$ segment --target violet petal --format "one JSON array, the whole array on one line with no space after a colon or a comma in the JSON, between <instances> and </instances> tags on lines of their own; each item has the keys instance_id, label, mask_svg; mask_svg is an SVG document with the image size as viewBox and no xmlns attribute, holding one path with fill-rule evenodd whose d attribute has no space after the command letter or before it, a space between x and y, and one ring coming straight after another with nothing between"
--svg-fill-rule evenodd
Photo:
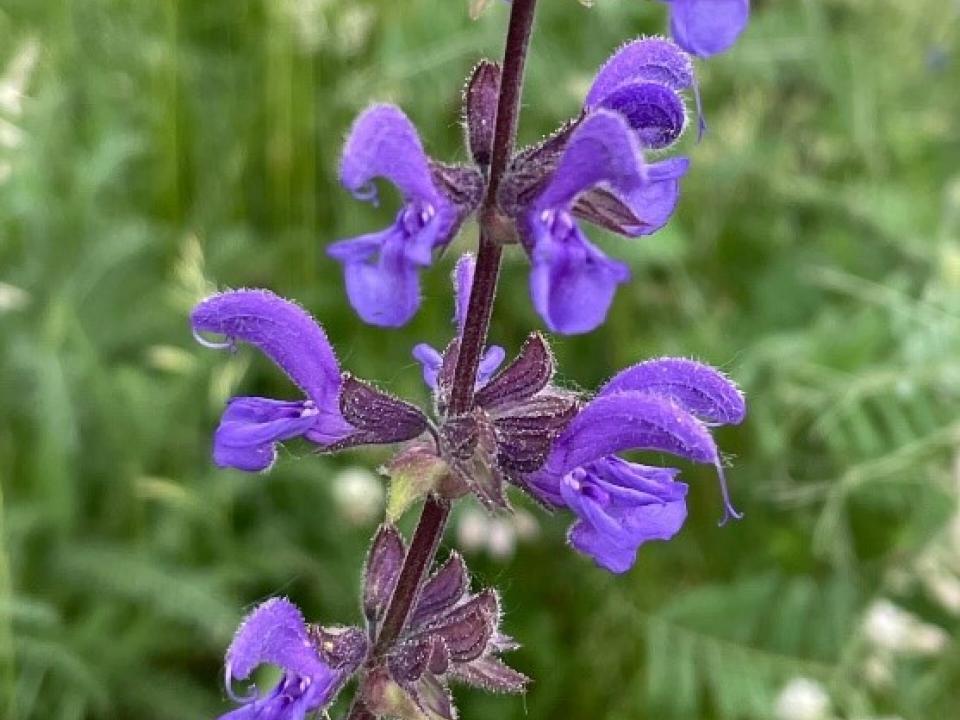
<instances>
[{"instance_id":1,"label":"violet petal","mask_svg":"<svg viewBox=\"0 0 960 720\"><path fill-rule=\"evenodd\" d=\"M535 221L531 257L530 293L534 306L550 330L566 334L587 333L602 324L612 303L618 285L629 280L631 273L625 264L609 258L588 240L565 212L563 217L550 218L544 214Z\"/></svg>"},{"instance_id":2,"label":"violet petal","mask_svg":"<svg viewBox=\"0 0 960 720\"><path fill-rule=\"evenodd\" d=\"M624 194L624 198L634 214L642 220L642 224L635 227L624 227L625 233L632 236L653 234L664 226L673 214L678 204L680 193L680 181L689 168L689 159L685 157L677 157L649 164L647 168L648 180L642 185L631 189Z\"/></svg>"},{"instance_id":3,"label":"violet petal","mask_svg":"<svg viewBox=\"0 0 960 720\"><path fill-rule=\"evenodd\" d=\"M601 396L594 399L577 415L556 441L547 464L547 469L558 475L564 475L574 469L613 454L629 450L644 450L665 452L699 463L718 464L719 460L717 448L707 428L692 415L668 398L637 392L624 392Z\"/></svg>"},{"instance_id":4,"label":"violet petal","mask_svg":"<svg viewBox=\"0 0 960 720\"><path fill-rule=\"evenodd\" d=\"M619 113L624 116L636 133L643 148L661 149L669 146L681 136L686 126L687 118L683 100L676 91L662 84L651 82L641 82L622 85L602 98L598 106Z\"/></svg>"},{"instance_id":5,"label":"violet petal","mask_svg":"<svg viewBox=\"0 0 960 720\"><path fill-rule=\"evenodd\" d=\"M536 215L545 210L567 209L580 193L599 184L611 185L624 191L643 184L646 176L644 159L636 137L626 120L618 113L599 109L584 119L572 134L569 141L548 185L534 201L531 208Z\"/></svg>"},{"instance_id":6,"label":"violet petal","mask_svg":"<svg viewBox=\"0 0 960 720\"><path fill-rule=\"evenodd\" d=\"M432 181L427 157L415 127L400 109L391 105L382 104L370 107L357 118L349 133L342 155L340 171L341 183L359 199L377 202L377 191L371 180L378 177L385 178L398 187L408 202L424 201L437 205L442 201Z\"/></svg>"},{"instance_id":7,"label":"violet petal","mask_svg":"<svg viewBox=\"0 0 960 720\"><path fill-rule=\"evenodd\" d=\"M253 397L237 397L230 400L214 436L214 460L219 467L231 467L249 472L264 471L272 465L276 457L276 443L285 440L302 435L316 423L318 412L311 402L289 402Z\"/></svg>"},{"instance_id":8,"label":"violet petal","mask_svg":"<svg viewBox=\"0 0 960 720\"><path fill-rule=\"evenodd\" d=\"M302 675L312 675L321 664L310 642L307 627L299 608L285 598L271 598L255 608L242 622L227 651L226 662L233 678L240 680L246 679L257 666L264 663L270 663Z\"/></svg>"},{"instance_id":9,"label":"violet petal","mask_svg":"<svg viewBox=\"0 0 960 720\"><path fill-rule=\"evenodd\" d=\"M343 263L347 294L351 305L362 319L369 324L387 327L399 327L407 323L417 311L421 300L418 264L408 256L408 236L395 224L386 230L356 239L340 241L328 247L328 255ZM377 244L371 245L371 238L376 238Z\"/></svg>"},{"instance_id":10,"label":"violet petal","mask_svg":"<svg viewBox=\"0 0 960 720\"><path fill-rule=\"evenodd\" d=\"M430 345L426 343L419 343L412 349L412 355L417 362L420 363L424 382L430 389L436 389L438 375L443 362L443 358L442 354Z\"/></svg>"},{"instance_id":11,"label":"violet petal","mask_svg":"<svg viewBox=\"0 0 960 720\"><path fill-rule=\"evenodd\" d=\"M340 369L332 348L321 326L301 307L266 290L239 290L216 294L199 303L191 313L191 323L195 332L205 332L221 334L232 340L244 341L258 348L283 370L310 398L321 413L339 414L337 408L340 383Z\"/></svg>"},{"instance_id":12,"label":"violet petal","mask_svg":"<svg viewBox=\"0 0 960 720\"><path fill-rule=\"evenodd\" d=\"M689 52L700 57L707 57L724 52L732 46L746 27L749 17L749 0L672 0L670 17L671 33L677 44Z\"/></svg>"},{"instance_id":13,"label":"violet petal","mask_svg":"<svg viewBox=\"0 0 960 720\"><path fill-rule=\"evenodd\" d=\"M649 540L668 540L678 532L686 518L686 485L675 481L676 470L643 466L613 458L608 458L569 473L564 479L561 488L565 503L576 513L579 519L571 528L569 540L576 549L590 556L602 567L616 573L625 572L633 565L638 548Z\"/></svg>"},{"instance_id":14,"label":"violet petal","mask_svg":"<svg viewBox=\"0 0 960 720\"><path fill-rule=\"evenodd\" d=\"M455 292L455 313L454 318L458 333L462 333L471 294L476 262L474 255L466 253L458 259L453 272L453 284Z\"/></svg>"},{"instance_id":15,"label":"violet petal","mask_svg":"<svg viewBox=\"0 0 960 720\"><path fill-rule=\"evenodd\" d=\"M673 42L663 37L639 38L624 45L606 61L597 74L586 98L586 106L592 108L601 104L602 99L623 85L636 82L656 82L677 91L691 87L694 81L694 69L690 57Z\"/></svg>"},{"instance_id":16,"label":"violet petal","mask_svg":"<svg viewBox=\"0 0 960 720\"><path fill-rule=\"evenodd\" d=\"M659 358L634 365L618 373L599 390L599 396L629 391L644 392L669 398L704 422L719 424L738 424L743 421L746 413L745 399L737 386L718 370L707 365L683 358Z\"/></svg>"}]
</instances>

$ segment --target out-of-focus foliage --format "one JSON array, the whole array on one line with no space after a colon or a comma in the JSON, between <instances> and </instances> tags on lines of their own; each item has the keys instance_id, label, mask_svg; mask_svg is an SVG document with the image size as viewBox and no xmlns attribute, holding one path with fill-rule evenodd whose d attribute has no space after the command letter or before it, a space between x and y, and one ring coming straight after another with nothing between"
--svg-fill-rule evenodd
<instances>
[{"instance_id":1,"label":"out-of-focus foliage","mask_svg":"<svg viewBox=\"0 0 960 720\"><path fill-rule=\"evenodd\" d=\"M368 209L351 200L335 183L339 144L354 114L374 99L403 104L437 157L463 159L458 116L460 82L479 55L498 56L507 8L495 2L473 23L465 0L224 0L218 1L6 0L0 8L0 513L0 717L33 720L210 718L224 709L220 657L245 606L274 593L289 594L315 619L356 622L360 559L375 522L368 511L344 512L354 488L335 494L335 475L345 463L373 468L385 458L373 452L329 460L292 446L268 477L214 470L208 456L209 437L225 398L236 390L282 396L285 381L252 351L223 356L193 345L184 319L190 304L212 287L263 285L299 299L324 322L346 366L408 397L425 398L409 349L421 339L441 345L449 334L448 255L428 277L424 309L402 332L364 328L346 306L337 266L323 255L325 242L385 225L393 208ZM665 352L692 355L720 365L744 385L752 406L747 425L720 432L744 521L718 530L720 507L711 473L689 467L691 519L677 541L645 547L632 574L613 579L562 547L566 517L542 518L542 531L507 554L473 557L479 576L505 590L506 629L525 643L514 664L538 680L526 700L459 693L464 718L769 719L781 688L800 676L821 683L837 719L892 715L919 720L960 716L960 469L960 40L960 6L953 0L756 0L753 24L735 51L701 66L710 131L700 146L687 139L694 162L678 217L664 232L641 241L600 240L636 270L601 332L556 342L565 383L589 388L626 363ZM629 0L598 0L590 11L573 2L542 0L520 132L527 143L575 112L593 69L626 37L662 28L662 5ZM495 316L495 340L513 348L537 322L526 298L525 262L511 251ZM881 602L884 598L910 610L912 626ZM467 226L457 247L470 247L476 229Z\"/></svg>"}]
</instances>

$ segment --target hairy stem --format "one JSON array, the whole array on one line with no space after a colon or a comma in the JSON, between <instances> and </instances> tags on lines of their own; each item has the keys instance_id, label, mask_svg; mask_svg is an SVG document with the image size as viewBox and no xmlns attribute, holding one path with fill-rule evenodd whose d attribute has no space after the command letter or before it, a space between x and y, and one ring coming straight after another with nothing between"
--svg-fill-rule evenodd
<instances>
[{"instance_id":1,"label":"hairy stem","mask_svg":"<svg viewBox=\"0 0 960 720\"><path fill-rule=\"evenodd\" d=\"M486 341L499 272L502 249L496 238L498 219L496 205L496 198L500 183L514 149L525 65L535 10L536 0L513 0L507 37L505 47L490 169L484 204L480 212L480 234L477 263L456 366L450 402L450 414L464 413L471 409L476 375L481 354Z\"/></svg>"},{"instance_id":2,"label":"hairy stem","mask_svg":"<svg viewBox=\"0 0 960 720\"><path fill-rule=\"evenodd\" d=\"M374 654L379 655L388 650L403 630L424 578L438 547L450 510L450 504L445 500L431 496L425 503L395 589L375 642Z\"/></svg>"},{"instance_id":3,"label":"hairy stem","mask_svg":"<svg viewBox=\"0 0 960 720\"><path fill-rule=\"evenodd\" d=\"M395 589L375 642L373 652L373 663L381 662L383 656L393 645L403 630L438 546L450 512L450 504L445 500L431 496L425 503ZM372 720L376 717L363 703L362 692L358 692L347 720Z\"/></svg>"},{"instance_id":4,"label":"hairy stem","mask_svg":"<svg viewBox=\"0 0 960 720\"><path fill-rule=\"evenodd\" d=\"M484 204L480 212L480 233L477 263L455 371L449 410L451 414L465 413L471 409L479 359L485 345L496 290L502 251L497 239L496 194L514 148L525 64L533 22L536 0L513 0L505 48L490 170ZM449 516L450 506L446 500L431 496L426 500L395 589L375 642L372 663L379 663L402 633L438 547ZM362 687L349 713L348 720L371 720L376 716L364 705Z\"/></svg>"}]
</instances>

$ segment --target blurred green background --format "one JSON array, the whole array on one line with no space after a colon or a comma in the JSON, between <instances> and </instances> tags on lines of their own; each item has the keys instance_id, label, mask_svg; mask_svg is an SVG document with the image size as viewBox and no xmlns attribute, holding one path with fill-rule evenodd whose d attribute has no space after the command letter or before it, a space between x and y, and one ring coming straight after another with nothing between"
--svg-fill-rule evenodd
<instances>
[{"instance_id":1,"label":"blurred green background","mask_svg":"<svg viewBox=\"0 0 960 720\"><path fill-rule=\"evenodd\" d=\"M212 718L227 708L221 682L221 656L244 609L269 595L286 593L322 622L358 622L359 564L380 512L379 486L366 471L386 459L377 451L321 459L292 444L267 477L219 471L208 458L211 432L230 393L288 396L286 379L255 353L215 354L192 343L185 318L192 303L213 287L266 286L303 302L325 324L345 366L406 397L427 400L409 349L420 340L441 344L449 337L451 251L426 277L424 308L399 332L364 327L346 305L338 267L323 254L327 242L385 226L396 209L392 201L375 210L352 200L335 182L340 143L354 115L371 101L396 101L413 118L435 157L464 161L458 114L460 84L479 56L499 57L508 8L496 1L478 22L469 21L465 0L2 0L0 24L0 717L36 720ZM613 578L562 546L568 519L528 508L519 522L491 521L467 508L446 539L466 545L476 577L503 589L506 630L525 644L511 662L537 680L525 699L458 691L463 718L683 719L960 718L960 230L960 4L952 0L755 0L753 22L735 51L700 66L710 132L701 144L683 143L694 159L678 214L666 231L633 243L591 232L611 254L631 261L636 279L620 291L607 326L588 336L555 340L566 386L590 388L624 365L658 354L684 354L720 365L743 385L752 404L746 425L718 432L744 521L718 530L718 491L709 469L684 467L691 489L689 522L675 541L645 546L632 573ZM542 0L521 121L521 141L531 142L576 112L593 70L624 39L663 28L664 6L637 0L599 0L589 11L573 0ZM538 322L527 298L525 260L509 252L492 337L513 350ZM476 227L466 226L455 250L472 246Z\"/></svg>"}]
</instances>

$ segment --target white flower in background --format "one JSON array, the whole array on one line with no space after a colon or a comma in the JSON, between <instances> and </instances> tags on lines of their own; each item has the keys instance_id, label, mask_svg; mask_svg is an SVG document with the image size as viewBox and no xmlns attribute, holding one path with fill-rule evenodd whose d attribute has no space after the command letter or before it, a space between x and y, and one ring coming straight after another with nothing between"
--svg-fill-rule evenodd
<instances>
[{"instance_id":1,"label":"white flower in background","mask_svg":"<svg viewBox=\"0 0 960 720\"><path fill-rule=\"evenodd\" d=\"M522 541L528 541L534 539L539 533L539 526L535 517L531 514L521 509L517 509L511 516L512 524L516 532L518 539Z\"/></svg>"},{"instance_id":2,"label":"white flower in background","mask_svg":"<svg viewBox=\"0 0 960 720\"><path fill-rule=\"evenodd\" d=\"M33 39L25 41L0 76L0 150L8 153L21 145L25 136L24 132L16 123L22 115L25 92L39 55L39 44ZM13 173L14 165L7 154L0 157L0 184L6 182Z\"/></svg>"},{"instance_id":3,"label":"white flower in background","mask_svg":"<svg viewBox=\"0 0 960 720\"><path fill-rule=\"evenodd\" d=\"M781 691L775 701L774 708L774 715L777 720L827 720L830 716L830 699L822 685L814 680L802 677L798 677L791 680Z\"/></svg>"},{"instance_id":4,"label":"white flower in background","mask_svg":"<svg viewBox=\"0 0 960 720\"><path fill-rule=\"evenodd\" d=\"M487 536L488 517L481 511L474 507L467 507L459 516L456 527L458 546L466 552L479 552L485 548Z\"/></svg>"},{"instance_id":5,"label":"white flower in background","mask_svg":"<svg viewBox=\"0 0 960 720\"><path fill-rule=\"evenodd\" d=\"M374 473L362 467L349 467L337 473L332 480L332 492L334 503L342 515L353 525L368 525L377 521L383 515L385 495L382 483Z\"/></svg>"},{"instance_id":6,"label":"white flower in background","mask_svg":"<svg viewBox=\"0 0 960 720\"><path fill-rule=\"evenodd\" d=\"M867 657L863 666L863 675L869 685L876 689L881 689L889 687L893 681L893 675L894 671L891 657L889 653L882 652L873 654Z\"/></svg>"},{"instance_id":7,"label":"white flower in background","mask_svg":"<svg viewBox=\"0 0 960 720\"><path fill-rule=\"evenodd\" d=\"M0 314L15 311L23 308L30 302L30 295L24 290L8 283L0 282ZM4 178L0 176L0 183Z\"/></svg>"},{"instance_id":8,"label":"white flower in background","mask_svg":"<svg viewBox=\"0 0 960 720\"><path fill-rule=\"evenodd\" d=\"M0 117L0 148L7 149L13 149L19 146L22 142L24 138L24 132L18 126Z\"/></svg>"},{"instance_id":9,"label":"white flower in background","mask_svg":"<svg viewBox=\"0 0 960 720\"><path fill-rule=\"evenodd\" d=\"M279 5L303 51L310 53L317 51L329 35L328 28L324 13L329 0L286 0Z\"/></svg>"},{"instance_id":10,"label":"white flower in background","mask_svg":"<svg viewBox=\"0 0 960 720\"><path fill-rule=\"evenodd\" d=\"M369 5L350 4L344 8L337 20L337 30L335 36L338 50L341 55L348 56L354 55L363 49L371 34L377 15L375 10Z\"/></svg>"},{"instance_id":11,"label":"white flower in background","mask_svg":"<svg viewBox=\"0 0 960 720\"><path fill-rule=\"evenodd\" d=\"M377 15L375 7L371 4L349 3L336 3L329 0L282 0L277 7L302 51L308 53L315 53L322 47L331 47L341 56L351 56L361 51L369 40Z\"/></svg>"},{"instance_id":12,"label":"white flower in background","mask_svg":"<svg viewBox=\"0 0 960 720\"><path fill-rule=\"evenodd\" d=\"M492 516L474 506L469 506L460 513L456 522L458 545L464 551L470 553L488 552L496 560L506 560L513 556L518 541L526 541L536 536L539 528L533 516L520 508L510 515Z\"/></svg>"},{"instance_id":13,"label":"white flower in background","mask_svg":"<svg viewBox=\"0 0 960 720\"><path fill-rule=\"evenodd\" d=\"M494 558L502 560L510 558L514 553L517 542L517 533L509 521L503 517L490 518L487 540L487 549Z\"/></svg>"},{"instance_id":14,"label":"white flower in background","mask_svg":"<svg viewBox=\"0 0 960 720\"><path fill-rule=\"evenodd\" d=\"M174 374L185 374L191 372L197 364L195 354L190 353L181 347L160 344L151 346L146 351L145 358L148 365L157 370Z\"/></svg>"},{"instance_id":15,"label":"white flower in background","mask_svg":"<svg viewBox=\"0 0 960 720\"><path fill-rule=\"evenodd\" d=\"M935 655L942 651L949 642L949 635L938 626L923 622L921 619L886 599L878 599L868 609L863 620L863 630L866 638L876 648L893 654L916 655Z\"/></svg>"},{"instance_id":16,"label":"white flower in background","mask_svg":"<svg viewBox=\"0 0 960 720\"><path fill-rule=\"evenodd\" d=\"M31 38L24 43L8 64L0 78L0 112L16 118L22 114L25 92L39 56L39 44Z\"/></svg>"},{"instance_id":17,"label":"white flower in background","mask_svg":"<svg viewBox=\"0 0 960 720\"><path fill-rule=\"evenodd\" d=\"M955 615L960 615L960 580L953 568L954 564L946 549L938 544L924 553L915 563L916 573L928 594L946 610Z\"/></svg>"},{"instance_id":18,"label":"white flower in background","mask_svg":"<svg viewBox=\"0 0 960 720\"><path fill-rule=\"evenodd\" d=\"M895 593L906 593L911 591L917 583L922 585L928 596L948 612L954 615L960 615L960 451L954 457L952 473L955 487L956 505L953 513L942 529L932 538L918 555L911 558L900 566L888 571L885 579L888 587ZM937 646L939 629L921 634L921 641ZM960 268L960 254L957 254L957 263Z\"/></svg>"}]
</instances>

